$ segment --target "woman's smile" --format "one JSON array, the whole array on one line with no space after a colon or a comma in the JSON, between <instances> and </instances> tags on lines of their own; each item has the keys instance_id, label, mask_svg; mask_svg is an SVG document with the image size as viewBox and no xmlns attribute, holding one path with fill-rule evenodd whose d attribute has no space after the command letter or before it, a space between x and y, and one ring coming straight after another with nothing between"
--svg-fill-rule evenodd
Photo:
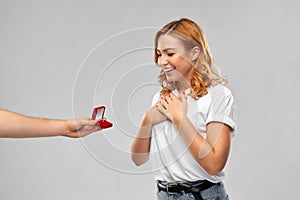
<instances>
[{"instance_id":1,"label":"woman's smile","mask_svg":"<svg viewBox=\"0 0 300 200\"><path fill-rule=\"evenodd\" d=\"M172 74L172 72L174 72L176 68L177 67L167 67L169 68L164 68L164 71L167 76Z\"/></svg>"}]
</instances>

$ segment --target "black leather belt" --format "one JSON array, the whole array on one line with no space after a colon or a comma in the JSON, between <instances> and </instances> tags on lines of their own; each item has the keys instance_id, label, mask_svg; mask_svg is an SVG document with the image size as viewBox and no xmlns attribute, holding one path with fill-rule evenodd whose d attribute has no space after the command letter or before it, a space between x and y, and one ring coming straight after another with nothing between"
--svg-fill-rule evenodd
<instances>
[{"instance_id":1,"label":"black leather belt","mask_svg":"<svg viewBox=\"0 0 300 200\"><path fill-rule=\"evenodd\" d=\"M170 194L175 194L184 192L187 193L192 193L194 196L196 200L202 200L202 198L200 194L200 192L207 189L216 184L206 180L202 181L204 182L199 183L199 185L192 186L194 185L188 182L173 182L175 183L170 182L165 184L161 181L158 181L157 184L159 190L162 190L169 193Z\"/></svg>"}]
</instances>

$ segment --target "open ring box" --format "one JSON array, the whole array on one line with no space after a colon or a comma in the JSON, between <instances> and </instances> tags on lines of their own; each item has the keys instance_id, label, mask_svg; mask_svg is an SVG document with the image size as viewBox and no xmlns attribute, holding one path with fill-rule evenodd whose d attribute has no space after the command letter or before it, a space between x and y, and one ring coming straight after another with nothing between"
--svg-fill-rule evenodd
<instances>
[{"instance_id":1,"label":"open ring box","mask_svg":"<svg viewBox=\"0 0 300 200\"><path fill-rule=\"evenodd\" d=\"M105 110L105 106L96 106L98 107L94 107L92 115L92 119L95 120L97 120L100 127L103 129L109 128L113 126L113 124L111 122L107 121L105 117L104 116Z\"/></svg>"}]
</instances>

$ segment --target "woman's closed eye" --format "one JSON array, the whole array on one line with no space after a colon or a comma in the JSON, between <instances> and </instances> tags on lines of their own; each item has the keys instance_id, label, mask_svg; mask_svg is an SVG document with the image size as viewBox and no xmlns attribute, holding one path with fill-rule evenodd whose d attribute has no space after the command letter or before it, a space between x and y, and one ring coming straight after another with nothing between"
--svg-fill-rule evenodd
<instances>
[{"instance_id":1,"label":"woman's closed eye","mask_svg":"<svg viewBox=\"0 0 300 200\"><path fill-rule=\"evenodd\" d=\"M162 53L168 56L171 57L176 53L174 52L164 52ZM163 54L159 51L156 52L157 56L157 57L161 57L162 55Z\"/></svg>"}]
</instances>

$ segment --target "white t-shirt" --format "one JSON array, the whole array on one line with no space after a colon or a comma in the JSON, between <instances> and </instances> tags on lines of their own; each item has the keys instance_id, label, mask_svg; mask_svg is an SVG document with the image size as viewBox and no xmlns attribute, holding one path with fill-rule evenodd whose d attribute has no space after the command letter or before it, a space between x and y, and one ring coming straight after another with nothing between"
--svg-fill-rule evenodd
<instances>
[{"instance_id":1,"label":"white t-shirt","mask_svg":"<svg viewBox=\"0 0 300 200\"><path fill-rule=\"evenodd\" d=\"M152 130L151 151L151 157L154 171L156 172L155 177L156 180L161 180L170 182L177 181L194 181L206 179L212 182L220 182L224 177L224 172L221 172L214 176L209 175L197 162L193 157L187 146L171 121L167 120L153 126ZM236 132L236 128L237 112L233 97L229 89L222 85L218 85L208 88L208 94L196 100L189 96L187 96L187 103L188 105L187 116L199 133L206 139L206 125L211 122L214 121L225 123L233 129L232 136L234 136ZM160 98L160 93L158 92L154 97L152 103L153 106ZM178 96L178 91L174 89L173 93ZM185 94L189 93L190 89L188 89Z\"/></svg>"}]
</instances>

